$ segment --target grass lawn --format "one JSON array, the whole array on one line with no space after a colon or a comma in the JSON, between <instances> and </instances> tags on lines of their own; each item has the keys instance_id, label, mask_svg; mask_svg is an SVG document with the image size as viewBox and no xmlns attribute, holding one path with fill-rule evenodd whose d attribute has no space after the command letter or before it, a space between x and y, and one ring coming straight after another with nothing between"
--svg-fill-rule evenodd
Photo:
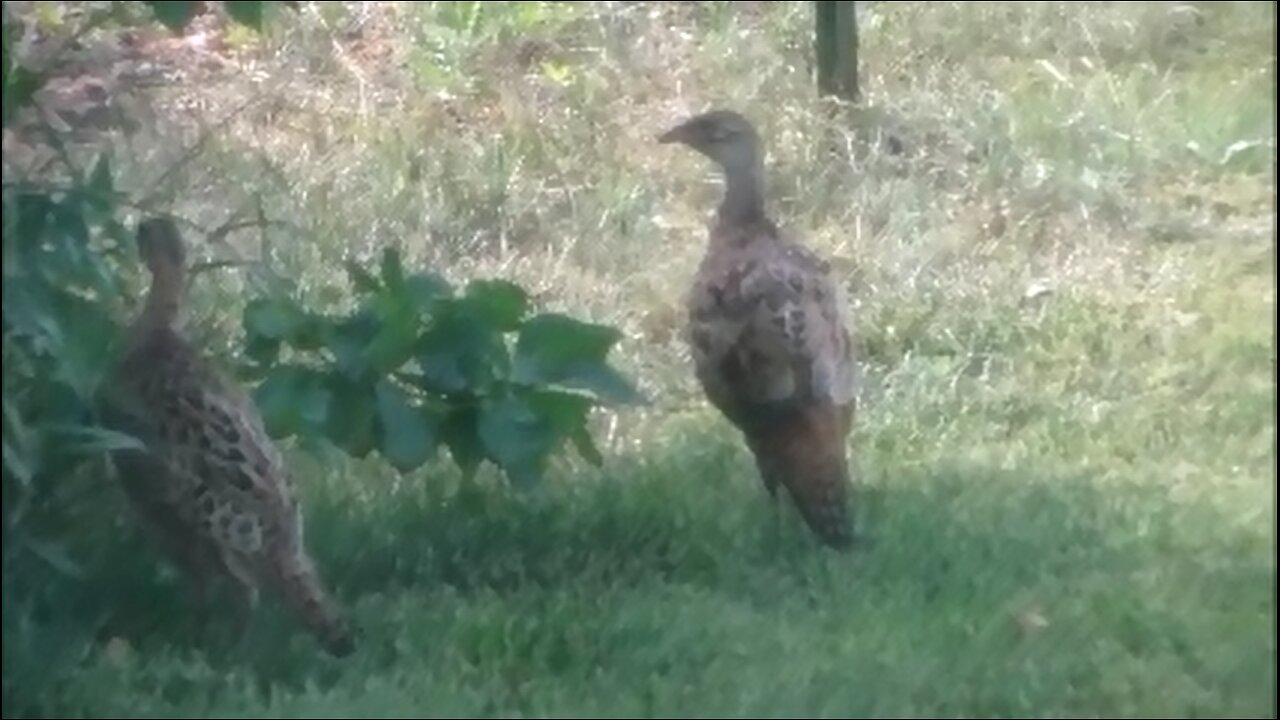
<instances>
[{"instance_id":1,"label":"grass lawn","mask_svg":"<svg viewBox=\"0 0 1280 720\"><path fill-rule=\"evenodd\" d=\"M447 457L404 477L381 463L289 446L308 512L307 541L363 633L356 655L336 662L268 602L245 649L200 645L184 623L184 590L127 523L115 488L103 485L77 554L85 578L48 577L49 610L5 623L5 717L814 717L1274 717L1276 710L1275 372L1276 16L1275 3L861 3L861 59L868 109L836 119L817 103L809 68L812 3L494 3L470 17L472 3L374 3L358 37L340 4L280 15L263 39L235 30L225 36L238 69L150 90L142 131L117 142L124 181L144 189L191 146L195 122L224 122L217 139L167 180L174 210L210 223L254 199L301 229L271 248L272 269L318 305L344 284L343 258L374 258L385 240L403 241L413 262L457 278L504 277L528 286L542 305L623 329L617 362L652 399L652 406L597 417L606 462L598 470L565 453L536 492L515 494L491 468L467 485ZM699 394L680 332L682 294L698 260L719 182L695 155L654 144L654 136L680 114L728 105L754 118L768 142L771 202L780 223L833 260L849 287L865 372L853 456L860 524L874 542L847 556L820 549L788 505L777 527L744 445ZM193 299L195 328L217 353L235 351L249 272L201 274ZM256 239L240 238L232 246L256 257Z\"/></svg>"}]
</instances>

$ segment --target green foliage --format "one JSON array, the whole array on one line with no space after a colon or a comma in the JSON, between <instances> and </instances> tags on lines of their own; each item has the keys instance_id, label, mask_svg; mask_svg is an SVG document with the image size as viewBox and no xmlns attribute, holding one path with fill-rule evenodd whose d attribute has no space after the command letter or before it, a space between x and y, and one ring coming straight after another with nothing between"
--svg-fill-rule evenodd
<instances>
[{"instance_id":1,"label":"green foliage","mask_svg":"<svg viewBox=\"0 0 1280 720\"><path fill-rule=\"evenodd\" d=\"M146 3L153 9L156 19L172 30L182 30L194 18L199 7L200 3L183 0L152 0Z\"/></svg>"},{"instance_id":2,"label":"green foliage","mask_svg":"<svg viewBox=\"0 0 1280 720\"><path fill-rule=\"evenodd\" d=\"M40 86L40 77L28 69L18 65L12 51L15 40L16 26L10 22L6 13L3 28L2 51L0 51L0 71L2 71L2 84L3 122L7 126L16 112L29 103Z\"/></svg>"},{"instance_id":3,"label":"green foliage","mask_svg":"<svg viewBox=\"0 0 1280 720\"><path fill-rule=\"evenodd\" d=\"M11 548L30 547L30 543L8 543L29 515L57 515L56 484L111 449L137 442L99 426L94 401L121 329L120 320L126 310L126 279L135 263L129 236L120 218L123 196L116 186L109 155L102 153L86 172L65 149L58 129L45 125L40 128L58 152L57 164L48 175L66 177L66 182L37 178L5 183L3 191L3 330L4 334L3 407L4 529L7 564ZM19 26L5 12L2 48L4 122L7 128L30 103L44 81L40 73L19 65L14 52ZM199 2L150 2L158 20L178 30L197 13ZM261 19L260 2L227 3L229 13L239 21L256 26ZM92 15L89 24L106 21L108 15Z\"/></svg>"},{"instance_id":4,"label":"green foliage","mask_svg":"<svg viewBox=\"0 0 1280 720\"><path fill-rule=\"evenodd\" d=\"M401 472L412 471L433 458L442 444L465 474L472 474L484 460L495 463L521 486L538 481L550 456L568 439L588 462L602 462L586 425L592 409L602 405L628 405L644 401L633 385L608 363L608 355L622 336L618 330L555 313L531 314L527 292L505 280L473 280L458 292L438 274L407 271L397 249L384 250L377 275L354 263L347 265L357 305L350 313L329 315L308 311L284 296L251 301L244 311L245 355L254 361L246 373L263 379L255 393L269 432L276 437L323 437L353 457L364 457L375 451Z\"/></svg>"},{"instance_id":5,"label":"green foliage","mask_svg":"<svg viewBox=\"0 0 1280 720\"><path fill-rule=\"evenodd\" d=\"M29 502L39 496L45 480L72 473L83 461L112 446L128 442L97 426L92 409L97 386L106 369L105 359L117 336L122 294L123 229L110 213L113 195L108 164L102 159L87 179L77 180L60 192L6 190L3 199L4 446L6 531L19 521Z\"/></svg>"},{"instance_id":6,"label":"green foliage","mask_svg":"<svg viewBox=\"0 0 1280 720\"><path fill-rule=\"evenodd\" d=\"M85 584L97 585L102 533L118 534L110 507L87 497L106 488L105 452L138 445L138 440L103 428L97 413L102 381L115 358L124 319L135 313L139 268L125 214L132 201L120 187L108 152L85 161L75 156L61 130L26 112L47 77L16 61L19 25L5 12L1 63L4 125L20 131L24 141L47 141L55 159L34 177L12 178L7 167L0 216L3 227L3 533L4 699L7 717L16 691L36 697L57 686L93 646L115 606ZM500 280L475 281L457 296L440 277L406 271L396 253L386 253L376 273L351 265L353 283L366 302L350 317L324 317L285 300L259 299L245 309L246 356L264 380L255 390L273 434L322 436L357 458L376 451L402 472L421 466L446 444L459 464L471 471L490 458L523 483L538 476L553 450L567 437L591 462L602 462L585 427L591 407L636 396L603 359L620 335L615 331L568 319L558 341L570 344L567 351L519 334L530 324L528 295L516 284ZM145 2L155 20L178 32L205 8L198 2ZM224 9L238 23L260 29L272 3L228 2ZM84 24L137 22L113 5L112 13L91 7ZM521 339L514 359L505 337L515 332ZM308 355L323 355L321 362L298 361ZM112 562L113 574L132 570ZM400 370L416 362L416 375Z\"/></svg>"},{"instance_id":7,"label":"green foliage","mask_svg":"<svg viewBox=\"0 0 1280 720\"><path fill-rule=\"evenodd\" d=\"M85 528L93 522L92 506L75 500L85 488L85 474L107 450L136 445L135 439L102 428L96 418L94 398L118 335L128 262L124 230L117 218L118 197L108 156L102 155L87 173L64 153L57 170L69 179L56 185L5 181L0 212L3 236L3 541L5 665L9 666L12 652L25 659L36 646L43 660L13 678L38 690L57 676L50 671L88 646L98 617L76 607L81 590L71 586L81 575L81 558L70 547L85 537ZM11 34L5 29L5 123L17 116L13 77L26 84L18 93L27 101L38 76L9 67ZM32 618L56 611L65 609L81 620L72 627L63 627L51 637Z\"/></svg>"},{"instance_id":8,"label":"green foliage","mask_svg":"<svg viewBox=\"0 0 1280 720\"><path fill-rule=\"evenodd\" d=\"M460 90L471 85L474 79L468 68L471 54L486 43L525 43L537 38L551 36L585 14L582 4L570 2L498 2L487 0L460 2L423 2L422 23L419 29L421 48L414 61L414 68L421 79L433 86Z\"/></svg>"},{"instance_id":9,"label":"green foliage","mask_svg":"<svg viewBox=\"0 0 1280 720\"><path fill-rule=\"evenodd\" d=\"M566 437L593 463L601 460L584 426L596 401L627 402L638 396L604 359L619 336L617 331L550 315L527 320L528 298L520 286L501 280L475 281L457 298L444 280L429 274L406 274L396 253L386 253L376 276L351 265L353 284L369 301L350 317L335 319L313 314L288 301L258 300L245 310L246 355L265 376L256 391L272 432L279 436L319 433L356 458L377 450L395 467L408 471L430 460L443 443L469 471L489 458L523 481L538 475L549 453ZM3 456L5 536L40 499L49 497L56 478L68 476L107 450L135 442L98 426L94 401L128 310L127 279L136 266L109 157L103 154L87 172L62 151L58 169L69 181L5 183L3 196L4 340ZM18 27L6 12L3 33L3 101L6 126L29 104L45 79L17 63L14 51ZM206 8L203 2L146 2L157 21L178 32ZM260 29L270 2L227 2L226 13L241 24ZM285 346L300 354L324 352L328 366L276 362ZM514 361L504 339L511 332L519 336ZM398 371L411 361L420 371L412 377ZM61 151L58 131L42 128ZM549 322L561 328L549 335L541 328Z\"/></svg>"},{"instance_id":10,"label":"green foliage","mask_svg":"<svg viewBox=\"0 0 1280 720\"><path fill-rule=\"evenodd\" d=\"M265 125L252 115L225 131L226 158L201 156L201 170L277 209L293 205L318 240L294 255L301 267L372 226L437 238L504 237L511 254L466 246L468 268L512 268L509 279L548 286L558 305L648 337L630 348L667 406L620 419L626 447L604 482L566 482L533 499L448 483L397 483L391 462L324 463L302 455L309 543L365 638L353 662L333 663L286 617L268 612L247 652L229 657L191 633L184 595L149 561L152 551L120 526L70 525L4 546L27 560L20 574L6 563L3 587L3 716L401 716L415 710L456 717L638 716L1275 716L1274 316L1274 4L866 3L863 40L880 114L858 116L903 137L908 158L854 142L855 156L812 152L830 117L813 109L813 80L793 60L813 38L809 3L557 4L597 16L553 35L553 61L575 71L573 96L510 64L518 33L458 46L451 76L484 92L445 94L463 125L356 106L357 78L323 74L333 46L292 32L258 66L335 92L318 127L342 139L320 152L302 150L295 111ZM860 512L875 544L847 558L817 552L784 500L775 522L741 442L698 396L679 342L671 342L672 304L703 248L681 232L702 218L697 163L653 173L651 139L635 119L663 113L673 77L695 77L724 97L743 98L769 131L779 211L818 250L842 256L869 371L852 446ZM284 380L301 428L327 423L332 395L318 382L337 361L323 356ZM356 413L397 419L429 398L402 374L354 394ZM454 453L482 463L481 415L476 407L437 427L431 442L394 441L403 458L452 437ZM274 190L259 182L238 138L247 131L272 149L296 149ZM319 322L265 364L330 354ZM262 302L254 320L269 334L287 334L298 316L289 303ZM344 358L355 366L380 322L350 326ZM1185 223L1193 237L1177 245L1148 243L1146 226ZM422 174L405 193L403 149L422 153ZM515 9L551 4L510 3L483 22L515 28ZM574 239L557 253L526 252L529 238ZM441 377L485 374L444 355ZM516 375L520 329L507 332L510 375ZM102 519L104 491L77 520ZM377 264L361 270L372 293L382 284ZM242 87L233 77L208 90L233 95ZM536 373L554 373L553 358L532 363ZM1041 279L1052 292L1023 297ZM731 8L705 23L706 7Z\"/></svg>"},{"instance_id":11,"label":"green foliage","mask_svg":"<svg viewBox=\"0 0 1280 720\"><path fill-rule=\"evenodd\" d=\"M199 14L204 10L205 2L192 0L146 0L146 5L150 6L157 20L173 31L181 31ZM269 6L275 3L256 1L244 1L236 0L223 3L225 10L230 17L239 23L257 30L261 29ZM296 6L296 2L284 2L285 5Z\"/></svg>"}]
</instances>

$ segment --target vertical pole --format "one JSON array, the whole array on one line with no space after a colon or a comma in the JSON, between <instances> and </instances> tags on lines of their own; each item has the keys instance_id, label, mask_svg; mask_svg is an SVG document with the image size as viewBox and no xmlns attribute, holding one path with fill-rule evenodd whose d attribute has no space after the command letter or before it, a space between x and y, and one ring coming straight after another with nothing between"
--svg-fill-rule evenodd
<instances>
[{"instance_id":1,"label":"vertical pole","mask_svg":"<svg viewBox=\"0 0 1280 720\"><path fill-rule=\"evenodd\" d=\"M815 48L818 87L820 95L833 95L851 102L857 102L860 98L860 88L858 74L858 42L856 4L853 0L815 0Z\"/></svg>"}]
</instances>

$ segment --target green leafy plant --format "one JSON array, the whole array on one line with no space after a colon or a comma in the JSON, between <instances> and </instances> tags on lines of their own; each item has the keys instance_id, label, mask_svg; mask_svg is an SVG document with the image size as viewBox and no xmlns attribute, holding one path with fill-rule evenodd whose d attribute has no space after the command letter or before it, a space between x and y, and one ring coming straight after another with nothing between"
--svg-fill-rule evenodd
<instances>
[{"instance_id":1,"label":"green leafy plant","mask_svg":"<svg viewBox=\"0 0 1280 720\"><path fill-rule=\"evenodd\" d=\"M0 203L3 232L3 467L5 555L34 541L30 535L12 533L31 514L43 514L54 500L53 478L67 478L103 451L132 441L99 427L93 416L93 397L105 367L103 348L109 349L117 335L125 270L122 261L124 230L116 217L119 200L108 155L102 154L87 172L68 152L56 155L59 180L6 178ZM11 125L44 81L39 73L20 66L13 51L18 29L6 12L3 30L3 86L5 126ZM55 130L45 127L59 149Z\"/></svg>"},{"instance_id":2,"label":"green leafy plant","mask_svg":"<svg viewBox=\"0 0 1280 720\"><path fill-rule=\"evenodd\" d=\"M127 277L137 269L129 235L119 217L125 198L116 187L108 154L100 154L88 170L68 152L59 130L37 118L39 134L57 150L55 165L39 177L5 179L2 198L3 254L3 512L6 550L32 543L30 533L14 533L29 515L56 515L61 482L107 451L136 441L100 427L95 416L95 394L121 330ZM17 122L19 111L28 107L46 79L41 72L20 65L14 51L20 26L5 12L0 62L5 127ZM187 2L148 2L161 22L177 30L196 15L203 3ZM261 20L260 2L225 3L231 17L254 26ZM89 13L88 26L109 22L112 13Z\"/></svg>"},{"instance_id":3,"label":"green leafy plant","mask_svg":"<svg viewBox=\"0 0 1280 720\"><path fill-rule=\"evenodd\" d=\"M175 31L182 31L193 18L205 11L207 3L202 0L146 0L145 4L151 8L156 18L167 27ZM283 5L297 8L297 1L272 2L252 1L237 1L224 2L223 6L229 17L241 24L259 31L262 27L267 14L271 10L273 5Z\"/></svg>"},{"instance_id":4,"label":"green leafy plant","mask_svg":"<svg viewBox=\"0 0 1280 720\"><path fill-rule=\"evenodd\" d=\"M307 311L286 297L260 298L249 303L244 313L245 355L253 361L246 373L262 378L254 394L272 436L322 437L353 457L365 457L375 451L401 472L408 472L433 459L443 444L467 477L486 461L494 463L521 487L540 479L550 456L567 441L591 464L603 461L587 427L590 411L602 405L628 405L644 402L637 389L607 362L609 353L622 336L617 330L556 313L531 313L527 293L514 283L493 279L474 280L458 291L436 273L407 271L397 249L385 249L376 275L352 262L347 268L358 303L351 313L330 315Z\"/></svg>"}]
</instances>

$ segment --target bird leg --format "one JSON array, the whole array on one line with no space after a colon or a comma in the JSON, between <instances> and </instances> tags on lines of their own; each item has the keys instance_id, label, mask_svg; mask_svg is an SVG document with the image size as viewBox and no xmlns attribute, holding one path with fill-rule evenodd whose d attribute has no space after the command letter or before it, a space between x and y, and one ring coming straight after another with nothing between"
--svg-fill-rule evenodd
<instances>
[{"instance_id":1,"label":"bird leg","mask_svg":"<svg viewBox=\"0 0 1280 720\"><path fill-rule=\"evenodd\" d=\"M202 632L206 629L214 615L215 606L215 584L211 579L206 571L202 572L192 572L189 586L192 596L192 605L194 609L194 624Z\"/></svg>"},{"instance_id":2,"label":"bird leg","mask_svg":"<svg viewBox=\"0 0 1280 720\"><path fill-rule=\"evenodd\" d=\"M170 558L175 565L186 577L186 586L190 596L189 600L192 611L190 627L199 634L205 632L215 615L217 582L220 566L218 557L197 539L185 536L175 536L166 545Z\"/></svg>"},{"instance_id":3,"label":"bird leg","mask_svg":"<svg viewBox=\"0 0 1280 720\"><path fill-rule=\"evenodd\" d=\"M253 636L259 593L249 568L237 557L228 554L226 565L237 594L233 610L233 634L236 648L242 652L247 649Z\"/></svg>"},{"instance_id":4,"label":"bird leg","mask_svg":"<svg viewBox=\"0 0 1280 720\"><path fill-rule=\"evenodd\" d=\"M778 484L776 478L766 460L767 456L761 453L756 443L751 436L747 436L747 441L751 449L756 462L757 471L762 484L767 492L771 516L771 543L775 546L780 542L782 534L782 525L781 510L778 500Z\"/></svg>"},{"instance_id":5,"label":"bird leg","mask_svg":"<svg viewBox=\"0 0 1280 720\"><path fill-rule=\"evenodd\" d=\"M772 519L772 541L775 546L780 544L783 536L782 525L782 510L777 498L776 484L768 484L770 499L770 503Z\"/></svg>"},{"instance_id":6,"label":"bird leg","mask_svg":"<svg viewBox=\"0 0 1280 720\"><path fill-rule=\"evenodd\" d=\"M247 632L255 615L259 598L258 590L252 584L241 582L236 605L236 613L239 632Z\"/></svg>"}]
</instances>

